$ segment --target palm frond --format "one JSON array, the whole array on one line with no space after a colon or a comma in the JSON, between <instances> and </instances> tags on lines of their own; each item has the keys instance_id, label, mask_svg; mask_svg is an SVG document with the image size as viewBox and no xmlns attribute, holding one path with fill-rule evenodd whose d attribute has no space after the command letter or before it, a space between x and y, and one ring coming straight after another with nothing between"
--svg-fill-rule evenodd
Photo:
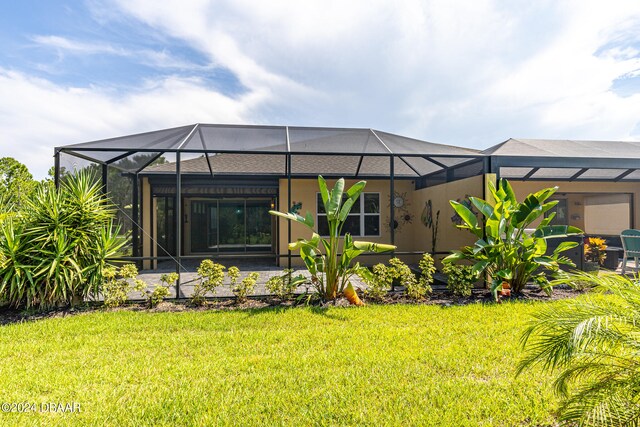
<instances>
[{"instance_id":1,"label":"palm frond","mask_svg":"<svg viewBox=\"0 0 640 427\"><path fill-rule=\"evenodd\" d=\"M564 400L560 410L561 420L586 426L640 426L640 286L637 279L611 274L600 276L582 273L576 273L552 282L553 285L564 284L587 283L592 292L579 298L562 301L541 310L535 314L531 324L522 334L521 343L525 352L517 368L518 373L525 369L537 366L545 370L559 372L554 384L555 390Z\"/></svg>"}]
</instances>

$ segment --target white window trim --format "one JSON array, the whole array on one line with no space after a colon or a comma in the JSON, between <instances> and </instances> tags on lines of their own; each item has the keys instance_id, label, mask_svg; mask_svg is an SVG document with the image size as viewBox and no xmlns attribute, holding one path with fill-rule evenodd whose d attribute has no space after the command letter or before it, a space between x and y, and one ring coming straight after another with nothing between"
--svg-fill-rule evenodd
<instances>
[{"instance_id":1,"label":"white window trim","mask_svg":"<svg viewBox=\"0 0 640 427\"><path fill-rule=\"evenodd\" d=\"M378 203L380 203L381 197L381 192L363 192L360 197L360 213L352 213L348 216L353 216L358 215L360 224L360 234L351 236L358 237L381 237L381 212L375 213L364 213L364 194L378 194ZM362 234L365 230L365 216L377 216L379 225L378 226L379 233L376 235L368 235ZM319 203L318 199L321 193L317 192L316 195L316 226L319 223L318 218L321 216L326 217L326 213L319 213ZM321 237L329 237L324 235Z\"/></svg>"}]
</instances>

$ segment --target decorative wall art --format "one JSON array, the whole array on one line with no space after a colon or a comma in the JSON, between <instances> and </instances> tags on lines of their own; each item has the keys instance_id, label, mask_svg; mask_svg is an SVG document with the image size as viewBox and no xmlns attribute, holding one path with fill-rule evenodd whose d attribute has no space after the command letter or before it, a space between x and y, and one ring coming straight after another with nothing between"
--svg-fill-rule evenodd
<instances>
[{"instance_id":1,"label":"decorative wall art","mask_svg":"<svg viewBox=\"0 0 640 427\"><path fill-rule=\"evenodd\" d=\"M425 227L431 230L432 255L435 255L436 249L437 238L438 228L439 222L440 210L437 211L435 215L435 220L433 214L432 201L429 199L425 204L421 216L421 221Z\"/></svg>"},{"instance_id":2,"label":"decorative wall art","mask_svg":"<svg viewBox=\"0 0 640 427\"><path fill-rule=\"evenodd\" d=\"M390 209L392 202L394 209L394 215L393 228L396 232L400 232L403 225L409 224L413 223L414 215L409 212L410 201L409 200L406 192L399 192L395 191L393 197L389 201L387 205ZM389 216L387 216L385 222L385 228L390 231L391 228L391 220Z\"/></svg>"}]
</instances>

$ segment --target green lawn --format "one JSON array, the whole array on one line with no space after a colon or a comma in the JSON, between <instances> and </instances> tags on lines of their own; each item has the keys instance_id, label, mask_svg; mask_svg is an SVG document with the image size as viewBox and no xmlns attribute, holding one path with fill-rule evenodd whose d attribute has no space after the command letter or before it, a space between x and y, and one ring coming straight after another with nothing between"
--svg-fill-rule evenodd
<instances>
[{"instance_id":1,"label":"green lawn","mask_svg":"<svg viewBox=\"0 0 640 427\"><path fill-rule=\"evenodd\" d=\"M536 371L514 378L514 365L519 355L518 339L530 313L543 303L509 303L501 305L450 307L428 306L371 306L360 308L261 310L250 311L158 313L121 311L92 313L0 327L0 389L3 402L79 402L81 413L0 413L0 425L225 425L412 425L491 426L553 425L555 403L548 376Z\"/></svg>"}]
</instances>

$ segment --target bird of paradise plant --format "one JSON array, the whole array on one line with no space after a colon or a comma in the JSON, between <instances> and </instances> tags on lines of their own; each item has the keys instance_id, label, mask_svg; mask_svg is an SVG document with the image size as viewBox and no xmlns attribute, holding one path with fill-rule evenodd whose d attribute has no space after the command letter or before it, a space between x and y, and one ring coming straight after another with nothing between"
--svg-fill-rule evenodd
<instances>
[{"instance_id":1,"label":"bird of paradise plant","mask_svg":"<svg viewBox=\"0 0 640 427\"><path fill-rule=\"evenodd\" d=\"M546 188L528 195L523 202L518 202L511 186L507 180L501 179L496 186L490 181L489 188L492 200L485 200L474 197L468 198L484 217L484 222L479 221L475 214L465 204L454 201L449 202L462 222L457 228L467 229L478 238L473 246L466 246L445 258L442 263L456 263L462 260L474 262L472 271L478 277L486 273L491 279L491 290L496 300L498 290L507 286L516 293L521 292L528 281L532 280L548 292L552 291L546 273L539 270L544 269L553 275L560 274L560 264L575 266L569 259L561 255L562 252L578 246L576 242L567 241L561 242L552 253L547 254L547 240L582 234L582 230L572 226L550 224L554 217L553 213L544 218L544 214L554 207L559 201L549 201L550 197L557 191L558 187Z\"/></svg>"},{"instance_id":2,"label":"bird of paradise plant","mask_svg":"<svg viewBox=\"0 0 640 427\"><path fill-rule=\"evenodd\" d=\"M354 304L362 305L349 279L355 274L370 274L367 268L353 262L358 256L365 252L373 252L380 253L394 250L396 247L392 245L360 241L354 241L350 233L346 233L341 240L342 231L348 215L366 186L366 181L359 181L344 192L345 182L342 177L336 182L332 190L328 189L326 181L322 176L318 176L318 181L320 192L327 216L329 232L328 238L321 237L314 229L314 218L308 211L304 217L296 213L289 212L285 213L272 210L268 213L302 224L312 231L312 237L308 239L301 238L294 242L289 243L289 250L299 250L302 259L311 276L311 281L320 295L325 301L334 300L342 293ZM302 281L305 279L299 276L298 280Z\"/></svg>"}]
</instances>

